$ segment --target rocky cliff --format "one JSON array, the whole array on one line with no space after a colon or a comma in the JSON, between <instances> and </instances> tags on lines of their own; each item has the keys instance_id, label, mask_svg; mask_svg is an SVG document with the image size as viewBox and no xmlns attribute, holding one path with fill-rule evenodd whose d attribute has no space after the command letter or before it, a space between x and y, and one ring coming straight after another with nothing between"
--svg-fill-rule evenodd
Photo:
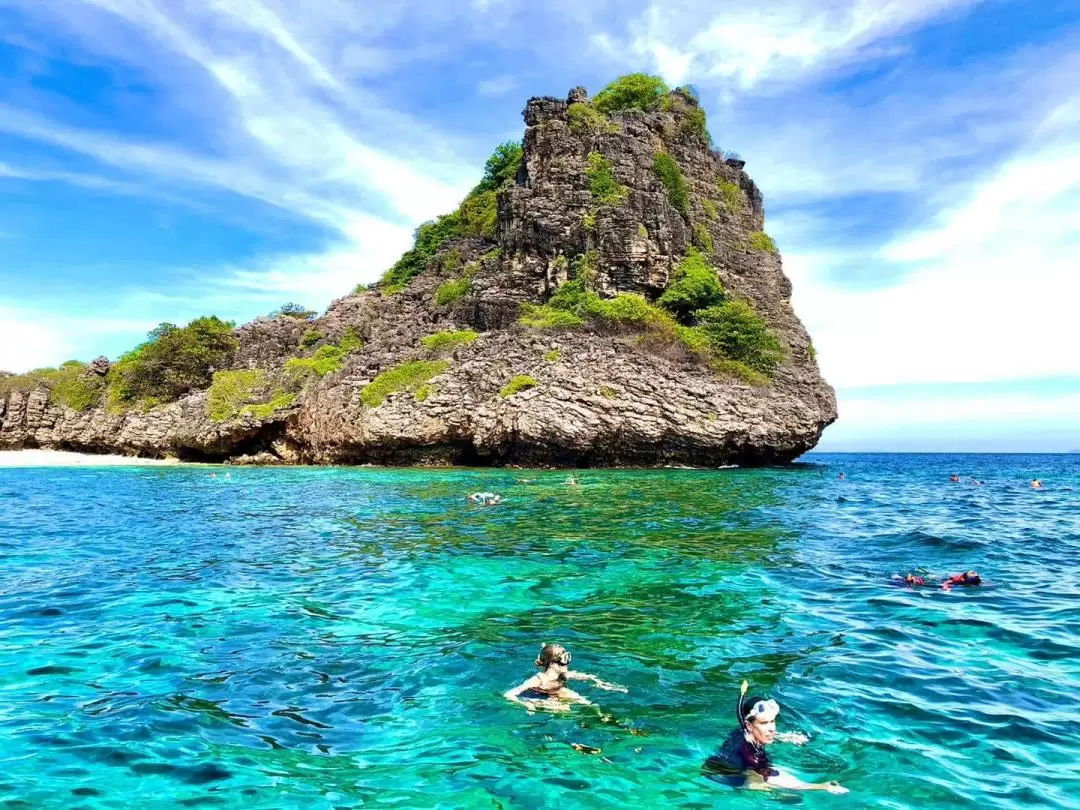
<instances>
[{"instance_id":1,"label":"rocky cliff","mask_svg":"<svg viewBox=\"0 0 1080 810\"><path fill-rule=\"evenodd\" d=\"M764 228L763 198L741 163L711 148L701 109L688 91L667 92L644 104L593 103L579 87L566 99L532 98L524 110L526 129L521 147L455 213L419 230L417 245L381 283L336 300L321 317L276 316L236 328L226 361L209 370L214 385L189 390L173 402L113 396L126 367L99 363L79 370L76 382L91 393L76 400L59 396L55 375L0 384L0 448L39 447L194 459L302 463L424 463L562 465L762 464L788 461L812 448L836 414L834 394L818 372L809 336L790 306L790 284Z\"/></svg>"}]
</instances>

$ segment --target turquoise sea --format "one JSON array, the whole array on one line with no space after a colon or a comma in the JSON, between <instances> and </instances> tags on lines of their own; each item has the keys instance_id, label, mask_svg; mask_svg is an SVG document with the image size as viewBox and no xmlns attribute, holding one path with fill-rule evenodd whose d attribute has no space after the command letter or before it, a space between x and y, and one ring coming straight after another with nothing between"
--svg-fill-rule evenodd
<instances>
[{"instance_id":1,"label":"turquoise sea","mask_svg":"<svg viewBox=\"0 0 1080 810\"><path fill-rule=\"evenodd\" d=\"M576 471L579 486L566 485L566 471L383 469L230 469L210 467L0 470L0 808L444 808L771 807L999 808L1080 806L1080 455L810 455L791 468L755 470ZM699 766L733 727L738 684L744 678L780 701L780 729L809 733L807 746L774 745L772 759L807 779L838 779L852 793L760 794L705 779ZM532 662L544 641L560 641L573 652L573 667L628 686L628 694L580 688L618 721L610 724L585 707L563 715L526 713L500 696L535 671ZM887 575L916 566L947 574L976 567L989 585L951 592L890 587ZM462 497L477 489L500 492L506 503L487 509ZM582 754L570 742L601 750Z\"/></svg>"}]
</instances>

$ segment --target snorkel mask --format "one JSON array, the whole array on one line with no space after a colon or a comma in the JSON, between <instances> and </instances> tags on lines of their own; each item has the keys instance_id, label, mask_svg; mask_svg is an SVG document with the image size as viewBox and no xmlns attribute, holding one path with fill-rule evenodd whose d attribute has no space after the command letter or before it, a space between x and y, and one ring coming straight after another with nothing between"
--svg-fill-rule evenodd
<instances>
[{"instance_id":1,"label":"snorkel mask","mask_svg":"<svg viewBox=\"0 0 1080 810\"><path fill-rule=\"evenodd\" d=\"M748 687L748 682L744 680L741 685L737 708L737 715L740 728L747 732L750 723L757 717L763 715L770 715L774 717L780 712L779 704L775 700L768 698L754 698L748 703L745 698Z\"/></svg>"}]
</instances>

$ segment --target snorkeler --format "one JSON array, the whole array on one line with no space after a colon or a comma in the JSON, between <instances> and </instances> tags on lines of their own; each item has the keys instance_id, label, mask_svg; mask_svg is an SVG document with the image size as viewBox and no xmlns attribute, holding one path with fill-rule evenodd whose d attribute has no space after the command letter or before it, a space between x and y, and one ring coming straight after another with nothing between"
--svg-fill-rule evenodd
<instances>
[{"instance_id":1,"label":"snorkeler","mask_svg":"<svg viewBox=\"0 0 1080 810\"><path fill-rule=\"evenodd\" d=\"M848 793L848 789L833 781L821 783L806 783L789 773L773 766L764 746L780 741L803 745L808 739L805 735L797 732L780 734L776 732L776 721L780 708L774 700L761 697L744 698L749 684L744 680L741 686L737 707L738 728L733 731L715 755L706 760L704 768L711 771L746 776L741 786L760 790L774 788L798 790L823 790L836 794Z\"/></svg>"},{"instance_id":2,"label":"snorkeler","mask_svg":"<svg viewBox=\"0 0 1080 810\"><path fill-rule=\"evenodd\" d=\"M569 711L570 704L593 705L589 700L566 686L568 680L583 680L590 681L599 688L611 691L628 692L626 687L605 682L594 675L569 670L572 654L559 644L544 644L534 664L541 672L528 679L518 686L504 693L506 699L524 706L531 712L539 708L546 708L555 711Z\"/></svg>"},{"instance_id":3,"label":"snorkeler","mask_svg":"<svg viewBox=\"0 0 1080 810\"><path fill-rule=\"evenodd\" d=\"M969 571L943 578L941 582L941 589L948 590L956 586L963 587L977 586L982 584L981 578L977 571L969 570Z\"/></svg>"},{"instance_id":4,"label":"snorkeler","mask_svg":"<svg viewBox=\"0 0 1080 810\"><path fill-rule=\"evenodd\" d=\"M488 492L479 492L466 495L467 500L486 506L493 506L499 504L502 499L499 495Z\"/></svg>"}]
</instances>

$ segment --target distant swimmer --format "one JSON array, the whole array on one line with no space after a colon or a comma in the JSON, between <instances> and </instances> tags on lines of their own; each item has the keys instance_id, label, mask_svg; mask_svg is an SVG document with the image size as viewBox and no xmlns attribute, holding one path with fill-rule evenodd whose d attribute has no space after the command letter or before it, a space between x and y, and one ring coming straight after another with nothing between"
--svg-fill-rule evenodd
<instances>
[{"instance_id":1,"label":"distant swimmer","mask_svg":"<svg viewBox=\"0 0 1080 810\"><path fill-rule=\"evenodd\" d=\"M978 586L982 584L981 578L977 571L971 570L966 572L946 577L941 582L941 588L945 590L950 590L954 587L965 587Z\"/></svg>"},{"instance_id":2,"label":"distant swimmer","mask_svg":"<svg viewBox=\"0 0 1080 810\"><path fill-rule=\"evenodd\" d=\"M843 472L839 472L837 476L838 481L839 480L846 480L846 474Z\"/></svg>"},{"instance_id":3,"label":"distant swimmer","mask_svg":"<svg viewBox=\"0 0 1080 810\"><path fill-rule=\"evenodd\" d=\"M963 573L941 577L939 582L935 583L935 576L924 569L920 569L916 572L909 571L903 578L898 574L894 574L890 580L890 584L900 587L939 587L945 590L950 590L954 587L964 587L977 586L982 584L981 578L977 571L971 570Z\"/></svg>"},{"instance_id":4,"label":"distant swimmer","mask_svg":"<svg viewBox=\"0 0 1080 810\"><path fill-rule=\"evenodd\" d=\"M544 644L534 664L541 671L503 694L507 700L524 706L531 712L541 708L559 712L568 711L572 704L595 706L588 699L567 687L568 680L590 681L599 688L611 691L628 692L626 687L606 682L591 674L569 670L572 654L559 644Z\"/></svg>"},{"instance_id":5,"label":"distant swimmer","mask_svg":"<svg viewBox=\"0 0 1080 810\"><path fill-rule=\"evenodd\" d=\"M953 474L949 477L950 482L960 482L961 480L960 476L957 474Z\"/></svg>"},{"instance_id":6,"label":"distant swimmer","mask_svg":"<svg viewBox=\"0 0 1080 810\"><path fill-rule=\"evenodd\" d=\"M566 479L565 484L568 486L579 486L579 482L572 474Z\"/></svg>"},{"instance_id":7,"label":"distant swimmer","mask_svg":"<svg viewBox=\"0 0 1080 810\"><path fill-rule=\"evenodd\" d=\"M778 741L800 745L808 741L807 736L797 732L777 733L776 722L780 709L775 700L759 697L745 698L748 684L743 680L737 705L738 728L733 730L717 752L706 760L704 768L708 771L740 778L740 786L758 790L777 788L796 790L823 790L837 795L849 792L837 782L807 783L773 765L764 747Z\"/></svg>"},{"instance_id":8,"label":"distant swimmer","mask_svg":"<svg viewBox=\"0 0 1080 810\"><path fill-rule=\"evenodd\" d=\"M501 496L490 492L478 492L467 495L467 500L486 506L493 506L501 503Z\"/></svg>"},{"instance_id":9,"label":"distant swimmer","mask_svg":"<svg viewBox=\"0 0 1080 810\"><path fill-rule=\"evenodd\" d=\"M985 483L984 481L978 480L974 478L970 478L970 483L974 485L984 485Z\"/></svg>"},{"instance_id":10,"label":"distant swimmer","mask_svg":"<svg viewBox=\"0 0 1080 810\"><path fill-rule=\"evenodd\" d=\"M1040 489L1043 485L1039 479L1033 479L1031 482L1031 487L1034 489Z\"/></svg>"}]
</instances>

